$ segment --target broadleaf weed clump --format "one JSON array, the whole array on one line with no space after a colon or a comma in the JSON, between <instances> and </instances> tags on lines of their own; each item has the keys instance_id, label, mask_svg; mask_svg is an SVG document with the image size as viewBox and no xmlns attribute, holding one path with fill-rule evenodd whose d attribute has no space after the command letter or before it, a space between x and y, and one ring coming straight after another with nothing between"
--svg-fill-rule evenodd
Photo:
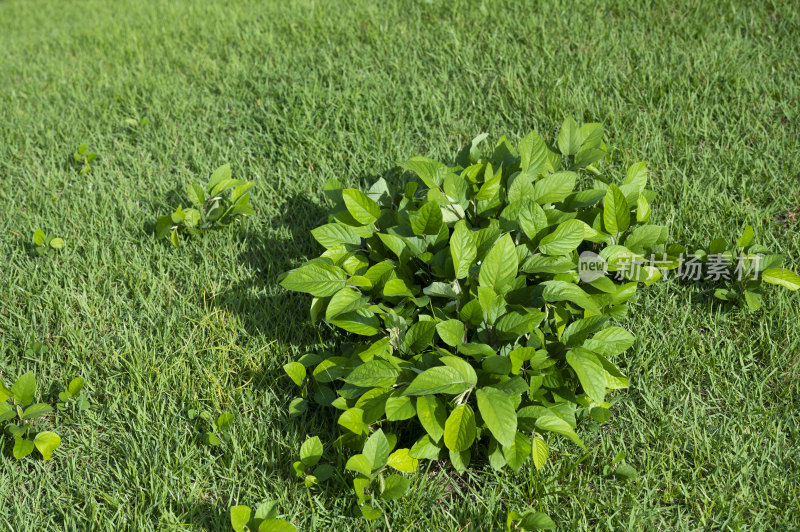
<instances>
[{"instance_id":1,"label":"broadleaf weed clump","mask_svg":"<svg viewBox=\"0 0 800 532\"><path fill-rule=\"evenodd\" d=\"M611 416L609 395L630 383L613 360L634 344L634 336L618 324L628 316L628 303L641 285L649 285L682 266L683 247L668 244L667 227L650 223L656 193L648 187L647 163L632 164L619 176L606 170L609 154L601 124L564 121L553 147L534 131L514 146L504 137L486 151L483 134L458 153L455 166L416 156L402 165L422 182L410 181L395 191L381 178L366 193L330 180L324 190L333 203L327 222L311 232L326 251L284 276L282 287L311 295L310 315L356 336L336 352L309 353L285 366L286 373L300 387L301 397L291 403L295 412L302 413L310 401L336 410L341 433L333 447L352 453L346 463L363 516L371 520L381 515L383 503L403 496L420 461L447 459L458 472L481 460L494 469L520 470L530 458L537 470L547 462L551 438L560 436L585 449L577 427L587 417L604 424ZM734 249L717 242L708 250L714 254L741 252L747 271L761 271L761 279L741 285L741 297L752 309L762 281L797 289L800 277L776 266L773 258L760 270L755 256L765 250L752 244L752 230L747 228ZM578 269L586 251L603 262L605 271L588 279ZM610 466L623 478L636 475L618 456ZM548 516L529 512L513 518L548 524Z\"/></svg>"}]
</instances>

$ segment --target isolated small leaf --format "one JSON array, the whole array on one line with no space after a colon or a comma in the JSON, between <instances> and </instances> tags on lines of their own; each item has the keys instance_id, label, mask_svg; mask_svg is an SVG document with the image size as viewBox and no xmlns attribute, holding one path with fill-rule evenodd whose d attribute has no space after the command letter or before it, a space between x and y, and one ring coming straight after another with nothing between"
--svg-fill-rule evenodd
<instances>
[{"instance_id":1,"label":"isolated small leaf","mask_svg":"<svg viewBox=\"0 0 800 532\"><path fill-rule=\"evenodd\" d=\"M20 437L16 437L12 452L13 457L19 460L27 456L33 451L35 447L33 441L25 440Z\"/></svg>"},{"instance_id":2,"label":"isolated small leaf","mask_svg":"<svg viewBox=\"0 0 800 532\"><path fill-rule=\"evenodd\" d=\"M237 532L243 532L250 521L251 515L251 510L248 506L240 505L238 506L234 506L230 508L230 519L233 530Z\"/></svg>"},{"instance_id":3,"label":"isolated small leaf","mask_svg":"<svg viewBox=\"0 0 800 532\"><path fill-rule=\"evenodd\" d=\"M224 413L219 415L215 421L215 425L217 429L223 431L228 430L235 416L231 413Z\"/></svg>"},{"instance_id":4,"label":"isolated small leaf","mask_svg":"<svg viewBox=\"0 0 800 532\"><path fill-rule=\"evenodd\" d=\"M298 387L303 383L306 376L306 369L304 365L298 362L294 361L288 363L283 366L283 368L286 373Z\"/></svg>"},{"instance_id":5,"label":"isolated small leaf","mask_svg":"<svg viewBox=\"0 0 800 532\"><path fill-rule=\"evenodd\" d=\"M315 436L305 440L300 449L300 459L305 465L310 467L316 465L322 457L323 451L323 447L319 437Z\"/></svg>"},{"instance_id":6,"label":"isolated small leaf","mask_svg":"<svg viewBox=\"0 0 800 532\"><path fill-rule=\"evenodd\" d=\"M84 379L80 377L76 377L70 381L69 386L68 384L67 390L72 396L76 396L80 393L83 388L85 383Z\"/></svg>"},{"instance_id":7,"label":"isolated small leaf","mask_svg":"<svg viewBox=\"0 0 800 532\"><path fill-rule=\"evenodd\" d=\"M44 245L45 243L46 236L44 232L40 229L36 229L34 233L33 240L34 244L38 246Z\"/></svg>"},{"instance_id":8,"label":"isolated small leaf","mask_svg":"<svg viewBox=\"0 0 800 532\"><path fill-rule=\"evenodd\" d=\"M53 451L61 445L61 439L59 435L53 432L46 431L38 433L33 442L33 443L42 456L45 461L50 460Z\"/></svg>"}]
</instances>

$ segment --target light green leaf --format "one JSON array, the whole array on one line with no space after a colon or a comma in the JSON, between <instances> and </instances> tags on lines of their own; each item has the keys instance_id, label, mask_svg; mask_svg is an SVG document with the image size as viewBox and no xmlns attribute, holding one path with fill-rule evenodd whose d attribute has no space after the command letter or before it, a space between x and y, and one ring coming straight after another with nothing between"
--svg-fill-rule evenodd
<instances>
[{"instance_id":1,"label":"light green leaf","mask_svg":"<svg viewBox=\"0 0 800 532\"><path fill-rule=\"evenodd\" d=\"M535 426L540 430L554 432L566 436L582 448L586 450L586 447L572 428L565 420L553 413L548 412L538 417L535 422Z\"/></svg>"},{"instance_id":2,"label":"light green leaf","mask_svg":"<svg viewBox=\"0 0 800 532\"><path fill-rule=\"evenodd\" d=\"M308 438L302 445L300 449L300 461L307 466L311 467L317 464L321 458L323 453L323 446L318 436L313 436L315 437Z\"/></svg>"},{"instance_id":3,"label":"light green leaf","mask_svg":"<svg viewBox=\"0 0 800 532\"><path fill-rule=\"evenodd\" d=\"M380 217L380 205L357 189L348 188L342 190L342 193L345 205L348 211L356 221L363 225L371 224Z\"/></svg>"},{"instance_id":4,"label":"light green leaf","mask_svg":"<svg viewBox=\"0 0 800 532\"><path fill-rule=\"evenodd\" d=\"M344 380L346 382L355 386L372 388L375 387L387 388L393 386L401 371L385 360L379 359L375 359L357 366Z\"/></svg>"},{"instance_id":5,"label":"light green leaf","mask_svg":"<svg viewBox=\"0 0 800 532\"><path fill-rule=\"evenodd\" d=\"M325 297L332 296L337 292L344 287L347 281L347 275L345 271L338 267L332 265L320 263L312 263L303 266L289 273L280 283L283 288L289 290L307 293L317 297Z\"/></svg>"},{"instance_id":6,"label":"light green leaf","mask_svg":"<svg viewBox=\"0 0 800 532\"><path fill-rule=\"evenodd\" d=\"M83 388L85 383L84 379L80 377L75 377L77 378L72 379L69 384L67 389L73 396L77 396Z\"/></svg>"},{"instance_id":7,"label":"light green leaf","mask_svg":"<svg viewBox=\"0 0 800 532\"><path fill-rule=\"evenodd\" d=\"M800 289L800 276L787 269L777 268L770 268L762 271L762 277L763 281L772 284L780 285L790 290L795 291Z\"/></svg>"},{"instance_id":8,"label":"light green leaf","mask_svg":"<svg viewBox=\"0 0 800 532\"><path fill-rule=\"evenodd\" d=\"M409 479L401 475L394 474L387 477L384 482L384 488L380 495L381 499L388 500L395 500L405 495L410 485Z\"/></svg>"},{"instance_id":9,"label":"light green leaf","mask_svg":"<svg viewBox=\"0 0 800 532\"><path fill-rule=\"evenodd\" d=\"M402 395L398 396L392 396L387 399L385 406L385 414L388 421L396 421L408 419L414 416L416 413L411 397Z\"/></svg>"},{"instance_id":10,"label":"light green leaf","mask_svg":"<svg viewBox=\"0 0 800 532\"><path fill-rule=\"evenodd\" d=\"M386 282L383 292L385 297L413 297L414 295L412 291L408 287L404 280L399 278L394 278Z\"/></svg>"},{"instance_id":11,"label":"light green leaf","mask_svg":"<svg viewBox=\"0 0 800 532\"><path fill-rule=\"evenodd\" d=\"M207 188L210 196L215 196L220 185L231 179L232 172L230 164L225 164L216 169L212 174L207 185Z\"/></svg>"},{"instance_id":12,"label":"light green leaf","mask_svg":"<svg viewBox=\"0 0 800 532\"><path fill-rule=\"evenodd\" d=\"M366 441L363 448L362 453L370 462L373 470L381 468L385 465L391 451L391 448L388 440L382 429L377 429Z\"/></svg>"},{"instance_id":13,"label":"light green leaf","mask_svg":"<svg viewBox=\"0 0 800 532\"><path fill-rule=\"evenodd\" d=\"M38 403L30 406L25 409L22 418L24 420L28 420L36 418L49 413L53 411L52 407L46 404L42 403Z\"/></svg>"},{"instance_id":14,"label":"light green leaf","mask_svg":"<svg viewBox=\"0 0 800 532\"><path fill-rule=\"evenodd\" d=\"M248 506L238 505L230 508L230 515L231 525L234 531L239 532L243 532L250 521L251 515L251 510Z\"/></svg>"},{"instance_id":15,"label":"light green leaf","mask_svg":"<svg viewBox=\"0 0 800 532\"><path fill-rule=\"evenodd\" d=\"M585 392L595 403L603 403L606 390L606 373L601 362L594 354L587 350L582 348L575 348L566 354L566 359L568 364L574 369Z\"/></svg>"},{"instance_id":16,"label":"light green leaf","mask_svg":"<svg viewBox=\"0 0 800 532\"><path fill-rule=\"evenodd\" d=\"M11 395L17 404L24 405L30 404L33 400L36 389L36 381L33 373L29 371L17 379L17 381L11 386Z\"/></svg>"},{"instance_id":17,"label":"light green leaf","mask_svg":"<svg viewBox=\"0 0 800 532\"><path fill-rule=\"evenodd\" d=\"M461 374L458 370L448 366L437 366L424 371L418 375L404 391L404 395L409 396L418 396L434 394L449 394L453 395L461 393L472 387L472 383L468 382Z\"/></svg>"},{"instance_id":18,"label":"light green leaf","mask_svg":"<svg viewBox=\"0 0 800 532\"><path fill-rule=\"evenodd\" d=\"M737 241L737 247L744 248L752 242L754 235L754 231L752 225L746 225L743 231L742 235Z\"/></svg>"},{"instance_id":19,"label":"light green leaf","mask_svg":"<svg viewBox=\"0 0 800 532\"><path fill-rule=\"evenodd\" d=\"M234 414L230 413L223 413L216 418L215 423L218 430L223 431L227 430L230 426L234 419Z\"/></svg>"},{"instance_id":20,"label":"light green leaf","mask_svg":"<svg viewBox=\"0 0 800 532\"><path fill-rule=\"evenodd\" d=\"M326 308L325 319L330 322L340 315L360 309L367 306L368 298L363 296L360 292L354 290L348 287L344 287L333 295Z\"/></svg>"},{"instance_id":21,"label":"light green leaf","mask_svg":"<svg viewBox=\"0 0 800 532\"><path fill-rule=\"evenodd\" d=\"M447 419L447 414L445 404L440 398L435 395L422 395L416 398L416 410L418 419L428 434L435 442L439 442L444 432L445 423Z\"/></svg>"},{"instance_id":22,"label":"light green leaf","mask_svg":"<svg viewBox=\"0 0 800 532\"><path fill-rule=\"evenodd\" d=\"M441 187L447 174L451 173L447 166L440 162L421 156L415 156L399 166L407 170L411 171L418 175L421 180L431 189L436 189Z\"/></svg>"},{"instance_id":23,"label":"light green leaf","mask_svg":"<svg viewBox=\"0 0 800 532\"><path fill-rule=\"evenodd\" d=\"M498 195L501 186L502 170L494 172L491 163L487 163L486 168L486 178L475 197L476 201L490 201Z\"/></svg>"},{"instance_id":24,"label":"light green leaf","mask_svg":"<svg viewBox=\"0 0 800 532\"><path fill-rule=\"evenodd\" d=\"M534 530L549 530L555 528L555 524L549 516L541 512L529 511L521 516L521 520L519 524L520 528L527 531Z\"/></svg>"},{"instance_id":25,"label":"light green leaf","mask_svg":"<svg viewBox=\"0 0 800 532\"><path fill-rule=\"evenodd\" d=\"M411 326L406 333L403 343L404 351L414 354L420 352L432 343L436 329L436 323L433 321L419 321Z\"/></svg>"},{"instance_id":26,"label":"light green leaf","mask_svg":"<svg viewBox=\"0 0 800 532\"><path fill-rule=\"evenodd\" d=\"M625 230L630 224L630 213L626 198L619 188L615 184L611 184L608 188L604 199L603 216L604 227L607 233L616 234Z\"/></svg>"},{"instance_id":27,"label":"light green leaf","mask_svg":"<svg viewBox=\"0 0 800 532\"><path fill-rule=\"evenodd\" d=\"M360 309L340 315L330 322L330 323L349 332L365 336L372 336L379 333L380 322L377 317L370 311L366 309Z\"/></svg>"},{"instance_id":28,"label":"light green leaf","mask_svg":"<svg viewBox=\"0 0 800 532\"><path fill-rule=\"evenodd\" d=\"M34 244L38 246L45 245L46 235L43 230L39 229L36 229L34 233L33 240Z\"/></svg>"},{"instance_id":29,"label":"light green leaf","mask_svg":"<svg viewBox=\"0 0 800 532\"><path fill-rule=\"evenodd\" d=\"M451 319L446 321L436 324L436 329L441 339L448 345L455 347L462 344L464 339L465 329L464 323L455 319Z\"/></svg>"},{"instance_id":30,"label":"light green leaf","mask_svg":"<svg viewBox=\"0 0 800 532\"><path fill-rule=\"evenodd\" d=\"M477 257L477 247L472 232L468 229L465 221L461 220L455 224L453 233L450 240L450 250L453 262L456 279L462 279L468 275L470 267Z\"/></svg>"},{"instance_id":31,"label":"light green leaf","mask_svg":"<svg viewBox=\"0 0 800 532\"><path fill-rule=\"evenodd\" d=\"M294 361L284 364L283 368L286 373L292 380L297 386L301 386L306 376L306 368L301 363Z\"/></svg>"},{"instance_id":32,"label":"light green leaf","mask_svg":"<svg viewBox=\"0 0 800 532\"><path fill-rule=\"evenodd\" d=\"M399 471L409 473L414 472L417 468L419 463L417 459L412 457L409 453L409 449L403 448L404 449L399 449L391 454L387 460L387 465Z\"/></svg>"},{"instance_id":33,"label":"light green leaf","mask_svg":"<svg viewBox=\"0 0 800 532\"><path fill-rule=\"evenodd\" d=\"M564 200L574 189L578 175L573 172L558 172L541 179L534 184L534 194L532 199L539 204L556 203Z\"/></svg>"},{"instance_id":34,"label":"light green leaf","mask_svg":"<svg viewBox=\"0 0 800 532\"><path fill-rule=\"evenodd\" d=\"M577 153L581 145L581 140L579 126L572 117L567 117L562 124L557 139L558 147L562 154L567 155L573 155Z\"/></svg>"},{"instance_id":35,"label":"light green leaf","mask_svg":"<svg viewBox=\"0 0 800 532\"><path fill-rule=\"evenodd\" d=\"M489 287L499 294L505 293L516 276L518 268L518 259L514 243L510 234L504 234L494 245L487 254L482 263L479 274L479 282L480 286Z\"/></svg>"},{"instance_id":36,"label":"light green leaf","mask_svg":"<svg viewBox=\"0 0 800 532\"><path fill-rule=\"evenodd\" d=\"M569 253L577 248L583 240L584 236L584 223L578 220L573 219L565 221L558 225L555 231L545 236L539 243L539 250L546 255L564 255Z\"/></svg>"},{"instance_id":37,"label":"light green leaf","mask_svg":"<svg viewBox=\"0 0 800 532\"><path fill-rule=\"evenodd\" d=\"M478 408L484 421L492 434L499 443L504 446L510 446L514 443L514 439L517 431L517 418L516 411L509 395L503 392L490 388L484 388L476 390L476 396Z\"/></svg>"},{"instance_id":38,"label":"light green leaf","mask_svg":"<svg viewBox=\"0 0 800 532\"><path fill-rule=\"evenodd\" d=\"M503 446L503 455L509 467L517 473L531 454L531 446L530 439L525 435L518 431L513 438L510 446Z\"/></svg>"},{"instance_id":39,"label":"light green leaf","mask_svg":"<svg viewBox=\"0 0 800 532\"><path fill-rule=\"evenodd\" d=\"M329 223L317 227L311 231L313 237L325 248L330 249L342 245L359 246L361 243L361 236L352 227L339 223Z\"/></svg>"},{"instance_id":40,"label":"light green leaf","mask_svg":"<svg viewBox=\"0 0 800 532\"><path fill-rule=\"evenodd\" d=\"M348 409L339 416L338 420L338 424L356 434L362 434L366 432L367 427L363 420L364 410L354 407Z\"/></svg>"},{"instance_id":41,"label":"light green leaf","mask_svg":"<svg viewBox=\"0 0 800 532\"><path fill-rule=\"evenodd\" d=\"M415 235L437 235L441 228L443 221L442 213L438 203L435 201L430 201L425 204L416 212L410 214L411 226Z\"/></svg>"},{"instance_id":42,"label":"light green leaf","mask_svg":"<svg viewBox=\"0 0 800 532\"><path fill-rule=\"evenodd\" d=\"M466 403L458 406L452 411L445 424L444 437L445 446L450 450L454 452L460 452L468 450L474 441L476 434L476 428L474 414L473 410Z\"/></svg>"},{"instance_id":43,"label":"light green leaf","mask_svg":"<svg viewBox=\"0 0 800 532\"><path fill-rule=\"evenodd\" d=\"M357 454L350 457L345 465L345 469L347 470L356 472L368 477L371 476L372 470L372 464L370 460L362 454Z\"/></svg>"},{"instance_id":44,"label":"light green leaf","mask_svg":"<svg viewBox=\"0 0 800 532\"><path fill-rule=\"evenodd\" d=\"M439 360L446 365L458 371L462 378L472 386L477 385L478 377L472 365L467 361L460 357L450 356L443 356Z\"/></svg>"},{"instance_id":45,"label":"light green leaf","mask_svg":"<svg viewBox=\"0 0 800 532\"><path fill-rule=\"evenodd\" d=\"M259 525L258 532L297 532L296 527L287 521L282 519L270 518L262 521Z\"/></svg>"},{"instance_id":46,"label":"light green leaf","mask_svg":"<svg viewBox=\"0 0 800 532\"><path fill-rule=\"evenodd\" d=\"M35 449L34 442L27 440L25 440L20 437L16 437L14 445L12 450L12 454L15 459L21 459L28 455Z\"/></svg>"},{"instance_id":47,"label":"light green leaf","mask_svg":"<svg viewBox=\"0 0 800 532\"><path fill-rule=\"evenodd\" d=\"M61 439L59 435L53 432L46 431L38 433L33 442L36 448L41 454L44 460L50 460L53 451L61 445Z\"/></svg>"},{"instance_id":48,"label":"light green leaf","mask_svg":"<svg viewBox=\"0 0 800 532\"><path fill-rule=\"evenodd\" d=\"M537 175L547 166L547 155L549 151L543 139L533 130L521 140L519 146L520 158L520 171L524 173L530 173Z\"/></svg>"},{"instance_id":49,"label":"light green leaf","mask_svg":"<svg viewBox=\"0 0 800 532\"><path fill-rule=\"evenodd\" d=\"M609 327L597 333L591 338L584 342L583 346L591 351L595 352L607 357L618 355L632 346L635 341L635 337L629 332L623 328L614 326L615 327Z\"/></svg>"},{"instance_id":50,"label":"light green leaf","mask_svg":"<svg viewBox=\"0 0 800 532\"><path fill-rule=\"evenodd\" d=\"M544 287L543 297L547 302L564 301L569 301L587 310L592 314L598 315L603 314L588 294L575 284L569 283L562 281L545 281L540 284Z\"/></svg>"},{"instance_id":51,"label":"light green leaf","mask_svg":"<svg viewBox=\"0 0 800 532\"><path fill-rule=\"evenodd\" d=\"M643 192L647 184L647 162L638 162L632 165L628 168L624 182L625 185L632 185L637 189L639 194Z\"/></svg>"},{"instance_id":52,"label":"light green leaf","mask_svg":"<svg viewBox=\"0 0 800 532\"><path fill-rule=\"evenodd\" d=\"M537 470L541 469L544 465L548 457L548 447L543 438L537 436L533 438L532 451L532 456L534 464Z\"/></svg>"},{"instance_id":53,"label":"light green leaf","mask_svg":"<svg viewBox=\"0 0 800 532\"><path fill-rule=\"evenodd\" d=\"M643 195L640 195L637 200L636 222L641 223L646 223L650 221L651 215L651 209L646 199Z\"/></svg>"}]
</instances>

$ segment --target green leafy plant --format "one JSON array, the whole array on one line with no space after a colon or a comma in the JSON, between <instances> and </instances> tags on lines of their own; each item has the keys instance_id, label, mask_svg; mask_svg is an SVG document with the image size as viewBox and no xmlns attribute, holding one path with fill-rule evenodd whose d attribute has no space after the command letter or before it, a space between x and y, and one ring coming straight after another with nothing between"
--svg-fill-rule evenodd
<instances>
[{"instance_id":1,"label":"green leafy plant","mask_svg":"<svg viewBox=\"0 0 800 532\"><path fill-rule=\"evenodd\" d=\"M68 404L74 400L74 402L78 410L82 411L89 408L89 403L87 398L81 394L83 388L86 380L81 377L76 377L70 381L65 390L59 393L57 407L60 410L65 410Z\"/></svg>"},{"instance_id":2,"label":"green leafy plant","mask_svg":"<svg viewBox=\"0 0 800 532\"><path fill-rule=\"evenodd\" d=\"M196 409L189 409L188 414L189 419L193 420L198 417L209 425L210 430L204 431L203 436L204 441L209 445L215 447L220 446L229 440L231 424L235 418L234 414L230 413L223 413L214 418L208 410L197 411Z\"/></svg>"},{"instance_id":3,"label":"green leafy plant","mask_svg":"<svg viewBox=\"0 0 800 532\"><path fill-rule=\"evenodd\" d=\"M453 166L418 156L401 165L421 179L396 192L381 178L365 193L329 180L324 191L333 203L327 223L311 231L325 252L285 275L282 287L312 295L311 316L362 338L342 345L339 352L309 353L283 367L302 392L292 404L295 416L303 412L309 399L338 410L341 435L333 446L354 451L347 463L362 513L368 518L379 518L383 501L403 496L410 483L405 475L416 470L420 461L447 458L455 469L463 472L474 460L486 460L492 468L520 470L530 457L538 470L547 462L550 437L563 437L585 449L576 429L581 420L607 421L611 415L609 394L628 386L628 379L612 360L634 344L634 336L617 324L628 315L627 303L641 284L649 285L680 265L676 250L667 246L667 227L649 223L655 193L649 189L646 162L631 164L619 176L601 168L610 159L601 125L567 119L562 125L554 149L533 131L514 148L505 137L483 153L484 134L462 149ZM605 271L586 279L578 270L586 252L603 262ZM524 523L548 523L538 513L515 515ZM656 262L633 269L626 266L647 257Z\"/></svg>"},{"instance_id":4,"label":"green leafy plant","mask_svg":"<svg viewBox=\"0 0 800 532\"><path fill-rule=\"evenodd\" d=\"M259 505L254 513L249 506L241 505L230 507L230 513L231 525L234 531L239 532L247 531L274 532L296 532L296 528L289 522L283 519L278 518L278 501L268 501Z\"/></svg>"},{"instance_id":5,"label":"green leafy plant","mask_svg":"<svg viewBox=\"0 0 800 532\"><path fill-rule=\"evenodd\" d=\"M300 460L294 462L292 467L297 477L303 480L306 487L310 487L327 480L336 472L332 465L319 463L323 455L323 445L319 437L315 436L307 439L302 445L300 449Z\"/></svg>"},{"instance_id":6,"label":"green leafy plant","mask_svg":"<svg viewBox=\"0 0 800 532\"><path fill-rule=\"evenodd\" d=\"M92 165L98 157L98 154L90 151L88 144L82 143L76 150L73 155L73 160L81 176L91 171Z\"/></svg>"},{"instance_id":7,"label":"green leafy plant","mask_svg":"<svg viewBox=\"0 0 800 532\"><path fill-rule=\"evenodd\" d=\"M32 453L34 449L38 450L44 460L50 460L54 450L60 446L61 440L60 436L54 432L48 431L38 432L32 440L28 439L33 427L33 421L53 411L52 407L44 403L34 403L34 398L36 394L37 383L33 372L28 372L17 379L11 388L7 388L4 383L0 382L0 423L4 424L5 432L15 439L12 454L17 459L21 459Z\"/></svg>"},{"instance_id":8,"label":"green leafy plant","mask_svg":"<svg viewBox=\"0 0 800 532\"><path fill-rule=\"evenodd\" d=\"M57 250L64 248L66 242L61 238L48 235L41 229L35 229L33 237L34 250L38 256L43 256L51 254Z\"/></svg>"},{"instance_id":9,"label":"green leafy plant","mask_svg":"<svg viewBox=\"0 0 800 532\"><path fill-rule=\"evenodd\" d=\"M169 238L175 247L179 247L179 234L185 232L192 236L199 236L208 230L226 226L242 217L255 214L250 204L250 195L248 191L255 183L233 179L230 165L226 164L215 170L205 188L198 184L189 184L186 189L187 196L193 207L184 209L180 206L171 214L159 217L155 228L158 238Z\"/></svg>"},{"instance_id":10,"label":"green leafy plant","mask_svg":"<svg viewBox=\"0 0 800 532\"><path fill-rule=\"evenodd\" d=\"M745 304L752 311L761 309L765 283L782 286L793 291L800 289L800 277L792 271L782 267L783 259L781 255L771 253L769 249L754 242L754 231L751 225L746 225L740 238L733 242L721 237L713 240L708 247L696 250L694 255L702 270L702 277L713 282L720 282L724 286L714 289L714 298L733 304ZM675 245L671 248L673 253L685 253L685 248Z\"/></svg>"}]
</instances>

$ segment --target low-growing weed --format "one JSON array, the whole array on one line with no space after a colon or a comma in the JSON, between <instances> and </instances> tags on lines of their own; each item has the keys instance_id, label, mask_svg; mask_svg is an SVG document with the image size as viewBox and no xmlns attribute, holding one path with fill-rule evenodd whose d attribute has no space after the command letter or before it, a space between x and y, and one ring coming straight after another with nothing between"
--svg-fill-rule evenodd
<instances>
[{"instance_id":1,"label":"low-growing weed","mask_svg":"<svg viewBox=\"0 0 800 532\"><path fill-rule=\"evenodd\" d=\"M180 243L179 234L185 232L192 236L200 236L208 230L223 227L245 216L256 214L250 204L250 195L247 191L253 186L253 182L232 179L231 166L226 164L214 171L205 188L198 184L189 184L186 188L186 194L193 207L184 209L180 206L170 215L164 215L158 218L155 230L158 238L169 238L174 246L178 247Z\"/></svg>"}]
</instances>

